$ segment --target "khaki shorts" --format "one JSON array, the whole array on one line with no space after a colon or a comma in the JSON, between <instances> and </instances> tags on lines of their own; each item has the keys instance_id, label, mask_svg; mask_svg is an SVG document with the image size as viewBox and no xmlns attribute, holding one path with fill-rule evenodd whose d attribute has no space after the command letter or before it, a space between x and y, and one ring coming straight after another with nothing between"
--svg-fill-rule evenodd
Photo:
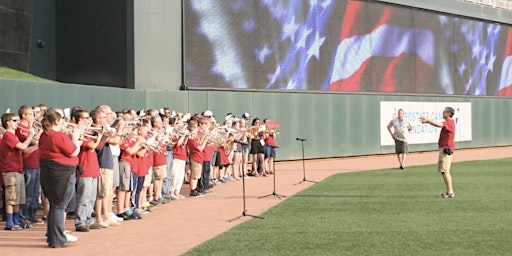
<instances>
[{"instance_id":1,"label":"khaki shorts","mask_svg":"<svg viewBox=\"0 0 512 256\"><path fill-rule=\"evenodd\" d=\"M153 182L153 167L150 167L148 171L148 174L146 175L145 176L143 187L149 187Z\"/></svg>"},{"instance_id":2,"label":"khaki shorts","mask_svg":"<svg viewBox=\"0 0 512 256\"><path fill-rule=\"evenodd\" d=\"M444 153L442 147L441 149L440 147L439 152L438 171L441 173L445 173L445 172L449 173L450 171L452 160L452 156L454 155L449 155Z\"/></svg>"},{"instance_id":3,"label":"khaki shorts","mask_svg":"<svg viewBox=\"0 0 512 256\"><path fill-rule=\"evenodd\" d=\"M155 180L162 180L167 177L167 167L166 165L162 165L162 166L153 167L153 171Z\"/></svg>"},{"instance_id":4,"label":"khaki shorts","mask_svg":"<svg viewBox=\"0 0 512 256\"><path fill-rule=\"evenodd\" d=\"M197 179L201 178L202 168L202 163L199 163L193 160L190 160L191 164L191 174L190 178L193 179Z\"/></svg>"},{"instance_id":5,"label":"khaki shorts","mask_svg":"<svg viewBox=\"0 0 512 256\"><path fill-rule=\"evenodd\" d=\"M130 186L131 174L131 170L130 163L121 161L120 163L119 161L119 171L120 179L119 186L119 190L124 191L131 191L132 188Z\"/></svg>"},{"instance_id":6,"label":"khaki shorts","mask_svg":"<svg viewBox=\"0 0 512 256\"><path fill-rule=\"evenodd\" d=\"M98 186L97 197L106 197L111 195L112 194L113 180L113 170L110 169L100 168L100 177L98 177Z\"/></svg>"},{"instance_id":7,"label":"khaki shorts","mask_svg":"<svg viewBox=\"0 0 512 256\"><path fill-rule=\"evenodd\" d=\"M20 173L14 172L8 172L2 174L5 186L4 191L5 197L5 201L6 205L16 205L25 204L25 186L24 175Z\"/></svg>"}]
</instances>

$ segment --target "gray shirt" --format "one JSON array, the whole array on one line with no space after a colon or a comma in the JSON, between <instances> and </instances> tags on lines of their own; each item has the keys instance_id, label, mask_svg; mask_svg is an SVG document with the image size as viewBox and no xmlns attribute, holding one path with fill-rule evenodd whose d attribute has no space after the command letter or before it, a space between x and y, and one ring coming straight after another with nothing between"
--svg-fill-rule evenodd
<instances>
[{"instance_id":1,"label":"gray shirt","mask_svg":"<svg viewBox=\"0 0 512 256\"><path fill-rule=\"evenodd\" d=\"M412 127L408 121L404 119L405 120L400 120L397 118L393 118L395 119L391 120L387 127L389 127L387 128L393 127L393 136L394 134L396 140L407 142L408 134L409 136L409 131L412 130Z\"/></svg>"}]
</instances>

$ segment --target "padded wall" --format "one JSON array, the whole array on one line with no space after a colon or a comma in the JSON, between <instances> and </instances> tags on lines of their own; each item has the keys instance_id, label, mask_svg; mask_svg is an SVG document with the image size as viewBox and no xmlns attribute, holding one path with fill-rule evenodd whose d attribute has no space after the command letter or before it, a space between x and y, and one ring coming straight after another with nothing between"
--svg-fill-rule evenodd
<instances>
[{"instance_id":1,"label":"padded wall","mask_svg":"<svg viewBox=\"0 0 512 256\"><path fill-rule=\"evenodd\" d=\"M226 114L230 112L239 117L245 112L249 112L252 117L270 118L281 123L280 132L277 141L279 148L278 160L293 160L302 158L301 144L297 137L307 139L304 143L306 158L323 158L393 153L393 146L380 146L380 101L430 102L472 102L472 141L458 143L456 148L471 148L512 145L512 138L509 134L512 126L512 99L507 98L426 96L339 94L260 93L252 92L188 91L148 91L57 83L43 83L0 79L0 111L4 112L8 108L15 113L21 104L34 105L44 102L50 105L64 108L80 105L88 109L104 104L111 105L115 111L127 108L140 109L169 107L179 112L195 114L210 108L214 113L218 123L222 122ZM410 151L431 151L437 149L437 144L410 144Z\"/></svg>"}]
</instances>

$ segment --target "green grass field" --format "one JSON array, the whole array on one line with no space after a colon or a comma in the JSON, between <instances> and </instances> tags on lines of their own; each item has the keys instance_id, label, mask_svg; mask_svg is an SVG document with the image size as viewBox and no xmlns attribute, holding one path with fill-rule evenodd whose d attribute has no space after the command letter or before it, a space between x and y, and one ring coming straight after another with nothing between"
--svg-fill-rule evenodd
<instances>
[{"instance_id":1,"label":"green grass field","mask_svg":"<svg viewBox=\"0 0 512 256\"><path fill-rule=\"evenodd\" d=\"M186 255L512 255L512 169L512 159L467 162L453 164L452 171L456 198L441 199L437 196L446 190L441 176L434 165L411 167L404 170L392 169L340 174L334 176L303 191L271 209L262 215L265 219L252 219L213 239L189 251Z\"/></svg>"},{"instance_id":2,"label":"green grass field","mask_svg":"<svg viewBox=\"0 0 512 256\"><path fill-rule=\"evenodd\" d=\"M31 74L15 70L10 68L4 67L0 67L0 78L12 79L17 80L25 80L29 81L46 82L51 82L53 81L49 80L32 75Z\"/></svg>"}]
</instances>

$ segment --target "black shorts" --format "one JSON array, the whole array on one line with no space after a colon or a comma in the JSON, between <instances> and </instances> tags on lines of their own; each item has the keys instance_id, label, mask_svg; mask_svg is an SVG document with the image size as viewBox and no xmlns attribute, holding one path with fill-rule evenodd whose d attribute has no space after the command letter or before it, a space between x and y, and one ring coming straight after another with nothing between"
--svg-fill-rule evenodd
<instances>
[{"instance_id":1,"label":"black shorts","mask_svg":"<svg viewBox=\"0 0 512 256\"><path fill-rule=\"evenodd\" d=\"M263 146L260 142L260 140L253 140L252 139L251 144L250 154L264 154L264 150Z\"/></svg>"}]
</instances>

